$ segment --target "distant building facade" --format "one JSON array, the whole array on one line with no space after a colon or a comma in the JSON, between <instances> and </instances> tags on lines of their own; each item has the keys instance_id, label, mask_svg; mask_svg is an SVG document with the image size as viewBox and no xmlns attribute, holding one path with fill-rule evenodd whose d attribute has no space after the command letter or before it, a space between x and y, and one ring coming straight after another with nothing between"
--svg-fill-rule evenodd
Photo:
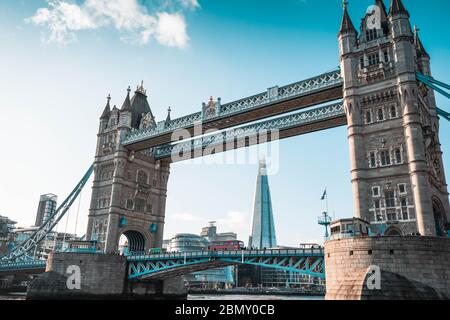
<instances>
[{"instance_id":1,"label":"distant building facade","mask_svg":"<svg viewBox=\"0 0 450 320\"><path fill-rule=\"evenodd\" d=\"M40 196L40 199L36 216L36 219L35 226L39 227L41 226L55 213L57 204L57 196L53 194L46 194Z\"/></svg>"},{"instance_id":2,"label":"distant building facade","mask_svg":"<svg viewBox=\"0 0 450 320\"><path fill-rule=\"evenodd\" d=\"M7 217L3 216L0 215L0 256L7 253L10 249L10 245L12 234L12 232L16 223L17 222L13 221Z\"/></svg>"},{"instance_id":3,"label":"distant building facade","mask_svg":"<svg viewBox=\"0 0 450 320\"><path fill-rule=\"evenodd\" d=\"M69 246L69 242L72 241L80 240L80 238L73 234L52 231L47 234L47 236L36 246L35 251L28 253L32 256L37 259L47 259L50 253L56 251L62 251L66 250ZM27 240L39 227L32 227L30 228L18 228L13 231L13 239L14 243L19 244Z\"/></svg>"},{"instance_id":4,"label":"distant building facade","mask_svg":"<svg viewBox=\"0 0 450 320\"><path fill-rule=\"evenodd\" d=\"M260 161L256 187L253 214L252 231L249 240L249 247L260 249L269 248L273 248L277 245L271 198L266 166L265 161Z\"/></svg>"},{"instance_id":5,"label":"distant building facade","mask_svg":"<svg viewBox=\"0 0 450 320\"><path fill-rule=\"evenodd\" d=\"M234 267L226 267L224 268L217 268L189 274L184 276L185 282L189 287L198 287L208 289L215 289L228 287L234 285L234 279L233 277ZM191 252L207 250L210 244L209 240L201 236L193 234L176 234L170 241L168 248L168 252Z\"/></svg>"},{"instance_id":6,"label":"distant building facade","mask_svg":"<svg viewBox=\"0 0 450 320\"><path fill-rule=\"evenodd\" d=\"M237 240L237 234L233 232L219 233L217 233L216 221L211 221L207 227L202 228L201 237L206 238L208 241L213 242L219 242Z\"/></svg>"}]
</instances>

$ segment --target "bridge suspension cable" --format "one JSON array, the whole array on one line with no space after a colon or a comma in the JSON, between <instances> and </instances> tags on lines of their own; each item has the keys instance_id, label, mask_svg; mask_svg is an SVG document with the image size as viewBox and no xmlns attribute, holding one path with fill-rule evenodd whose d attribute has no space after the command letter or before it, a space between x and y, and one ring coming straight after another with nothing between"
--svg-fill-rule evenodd
<instances>
[{"instance_id":1,"label":"bridge suspension cable","mask_svg":"<svg viewBox=\"0 0 450 320\"><path fill-rule=\"evenodd\" d=\"M418 81L422 82L424 84L429 88L436 91L441 94L450 99L450 93L447 92L443 89L450 90L450 85L447 84L437 80L432 77L427 76L420 73L416 73L416 77ZM437 110L438 115L449 121L450 121L450 113L447 112L439 108L436 108Z\"/></svg>"},{"instance_id":2,"label":"bridge suspension cable","mask_svg":"<svg viewBox=\"0 0 450 320\"><path fill-rule=\"evenodd\" d=\"M10 263L20 261L24 261L30 258L28 253L36 248L36 247L55 227L65 215L68 211L81 192L83 188L89 179L93 171L93 166L92 164L88 170L69 195L58 208L45 222L42 226L38 229L27 239L14 248L6 255L0 258L0 264Z\"/></svg>"}]
</instances>

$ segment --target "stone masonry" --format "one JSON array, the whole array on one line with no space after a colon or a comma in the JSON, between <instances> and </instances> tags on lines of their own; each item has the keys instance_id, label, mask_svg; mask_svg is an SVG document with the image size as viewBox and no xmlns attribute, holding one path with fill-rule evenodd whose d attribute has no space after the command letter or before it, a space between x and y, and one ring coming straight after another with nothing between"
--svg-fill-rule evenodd
<instances>
[{"instance_id":1,"label":"stone masonry","mask_svg":"<svg viewBox=\"0 0 450 320\"><path fill-rule=\"evenodd\" d=\"M439 119L437 115L434 93L416 80L416 72L431 76L430 57L422 45L417 29L412 29L409 19L409 14L400 0L391 0L391 7L388 13L382 0L376 0L374 10L374 15L366 14L358 34L349 16L346 3L339 36L340 63L342 75L344 104L348 121L348 137L350 152L352 181L356 216L371 223L372 230L379 234L390 234L403 235L420 234L424 236L445 236L450 220L450 207L439 139ZM379 20L379 26L370 24L375 15Z\"/></svg>"},{"instance_id":2,"label":"stone masonry","mask_svg":"<svg viewBox=\"0 0 450 320\"><path fill-rule=\"evenodd\" d=\"M325 258L327 290L326 300L394 299L450 299L450 239L446 238L383 236L385 237L367 237L353 238L329 241L325 243ZM381 273L381 290L369 290L367 286L368 271L370 266L379 266Z\"/></svg>"}]
</instances>

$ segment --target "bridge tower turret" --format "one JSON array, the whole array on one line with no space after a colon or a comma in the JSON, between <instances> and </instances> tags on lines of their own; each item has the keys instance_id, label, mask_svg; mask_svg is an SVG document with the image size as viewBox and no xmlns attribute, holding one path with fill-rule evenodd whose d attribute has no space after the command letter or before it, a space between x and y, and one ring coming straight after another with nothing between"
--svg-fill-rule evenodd
<instances>
[{"instance_id":1,"label":"bridge tower turret","mask_svg":"<svg viewBox=\"0 0 450 320\"><path fill-rule=\"evenodd\" d=\"M424 236L443 235L450 216L447 186L442 165L442 154L439 142L439 126L434 95L430 90L418 85L416 78L416 72L430 73L429 57L418 38L414 36L409 20L410 16L401 0L392 0L388 14L382 0L376 0L374 5L370 7L361 24L359 36L353 26L347 10L347 1L344 2L344 12L339 35L340 61L342 76L344 81L343 90L344 103L347 114L352 179L356 216L370 222L374 232L390 234L412 234L419 233Z\"/></svg>"},{"instance_id":2,"label":"bridge tower turret","mask_svg":"<svg viewBox=\"0 0 450 320\"><path fill-rule=\"evenodd\" d=\"M87 240L97 240L106 253L114 253L118 250L120 235L126 235L130 251L143 251L153 247L161 247L162 243L168 178L170 170L169 161L156 161L153 155L153 150L147 150L135 153L131 152L121 145L122 139L133 130L149 128L155 125L154 118L147 100L146 91L141 83L136 90L134 96L130 98L130 88L128 88L126 97L120 110L115 107L110 111L110 97L100 120L100 126L94 166L94 179L89 216L87 235Z\"/></svg>"}]
</instances>

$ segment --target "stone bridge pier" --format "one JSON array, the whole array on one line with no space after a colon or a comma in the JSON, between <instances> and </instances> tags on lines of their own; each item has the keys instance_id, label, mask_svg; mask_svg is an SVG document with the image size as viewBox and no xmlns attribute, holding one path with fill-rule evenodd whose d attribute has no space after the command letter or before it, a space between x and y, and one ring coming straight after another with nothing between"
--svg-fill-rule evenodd
<instances>
[{"instance_id":1,"label":"stone bridge pier","mask_svg":"<svg viewBox=\"0 0 450 320\"><path fill-rule=\"evenodd\" d=\"M38 276L28 287L27 300L58 299L96 299L146 299L150 300L177 299L187 299L187 292L181 277L162 280L141 282L127 280L127 261L126 257L118 255L84 253L54 253L49 256L46 272Z\"/></svg>"}]
</instances>

